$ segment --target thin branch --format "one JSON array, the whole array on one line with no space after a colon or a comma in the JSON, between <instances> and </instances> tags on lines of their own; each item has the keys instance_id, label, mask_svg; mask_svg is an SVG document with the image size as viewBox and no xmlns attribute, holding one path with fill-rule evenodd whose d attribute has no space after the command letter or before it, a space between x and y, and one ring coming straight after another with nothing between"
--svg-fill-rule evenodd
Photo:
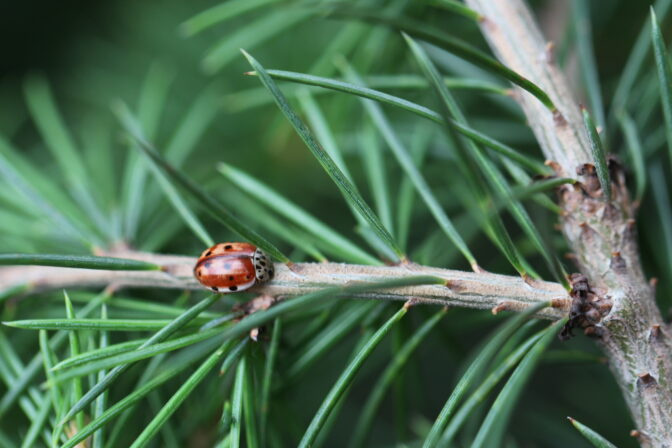
<instances>
[{"instance_id":1,"label":"thin branch","mask_svg":"<svg viewBox=\"0 0 672 448\"><path fill-rule=\"evenodd\" d=\"M429 285L411 286L368 293L357 297L367 299L396 300L447 306L490 309L494 312L507 310L518 311L540 302L553 301L554 307L542 311L538 316L550 319L557 319L566 315L569 303L566 292L560 284L541 281L527 282L517 276L467 272L422 266L410 263L392 266L374 266L333 263L295 263L290 266L277 263L273 280L255 287L252 292L278 297L297 296L332 286L341 286L355 282L381 281L406 276L429 275L446 279L446 285ZM0 268L0 292L28 283L30 292L77 287L104 287L111 284L117 287L143 287L197 290L205 289L194 278L192 272L197 258L132 252L114 253L125 258L147 261L164 267L164 271L108 271L37 266L20 266Z\"/></svg>"}]
</instances>

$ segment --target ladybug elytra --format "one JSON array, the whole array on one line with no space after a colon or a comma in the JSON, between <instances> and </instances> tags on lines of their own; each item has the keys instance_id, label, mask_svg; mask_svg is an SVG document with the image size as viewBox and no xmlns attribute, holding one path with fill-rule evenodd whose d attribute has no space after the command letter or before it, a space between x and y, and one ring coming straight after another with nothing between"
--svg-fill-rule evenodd
<instances>
[{"instance_id":1,"label":"ladybug elytra","mask_svg":"<svg viewBox=\"0 0 672 448\"><path fill-rule=\"evenodd\" d=\"M236 242L218 243L204 251L199 258L194 268L194 275L199 282L213 291L220 293L242 291L247 289L258 283L270 280L274 272L273 263L265 253L252 244Z\"/></svg>"}]
</instances>

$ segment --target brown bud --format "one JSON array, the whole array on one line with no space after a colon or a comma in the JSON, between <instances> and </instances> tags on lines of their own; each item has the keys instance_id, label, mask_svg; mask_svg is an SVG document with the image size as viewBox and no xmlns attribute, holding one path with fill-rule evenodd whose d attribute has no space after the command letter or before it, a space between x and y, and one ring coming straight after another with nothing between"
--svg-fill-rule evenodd
<instances>
[{"instance_id":1,"label":"brown bud","mask_svg":"<svg viewBox=\"0 0 672 448\"><path fill-rule=\"evenodd\" d=\"M593 308L589 309L591 310L586 311L584 315L588 321L594 323L598 323L601 319L601 314L597 309Z\"/></svg>"},{"instance_id":2,"label":"brown bud","mask_svg":"<svg viewBox=\"0 0 672 448\"><path fill-rule=\"evenodd\" d=\"M527 306L520 302L509 301L501 302L494 307L493 307L491 311L493 315L497 315L499 312L506 311L520 311L524 310Z\"/></svg>"},{"instance_id":3,"label":"brown bud","mask_svg":"<svg viewBox=\"0 0 672 448\"><path fill-rule=\"evenodd\" d=\"M555 298L551 300L551 306L552 308L561 309L566 309L570 306L571 302L571 300L570 299L562 298Z\"/></svg>"},{"instance_id":4,"label":"brown bud","mask_svg":"<svg viewBox=\"0 0 672 448\"><path fill-rule=\"evenodd\" d=\"M586 242L590 242L597 236L597 232L587 223L583 222L578 225L581 229L581 238Z\"/></svg>"},{"instance_id":5,"label":"brown bud","mask_svg":"<svg viewBox=\"0 0 672 448\"><path fill-rule=\"evenodd\" d=\"M613 252L612 255L610 262L610 268L613 270L617 272L621 272L625 270L627 266L626 262L621 255L620 252Z\"/></svg>"},{"instance_id":6,"label":"brown bud","mask_svg":"<svg viewBox=\"0 0 672 448\"><path fill-rule=\"evenodd\" d=\"M563 115L559 110L555 109L553 112L553 116L554 122L557 126L566 126L567 122L564 116Z\"/></svg>"},{"instance_id":7,"label":"brown bud","mask_svg":"<svg viewBox=\"0 0 672 448\"><path fill-rule=\"evenodd\" d=\"M604 316L608 315L611 310L613 306L613 303L609 300L605 299L600 301L597 305L599 311L602 316Z\"/></svg>"},{"instance_id":8,"label":"brown bud","mask_svg":"<svg viewBox=\"0 0 672 448\"><path fill-rule=\"evenodd\" d=\"M650 373L646 372L638 375L638 384L648 389L657 385L657 381L656 380Z\"/></svg>"},{"instance_id":9,"label":"brown bud","mask_svg":"<svg viewBox=\"0 0 672 448\"><path fill-rule=\"evenodd\" d=\"M447 287L452 291L458 293L463 291L467 288L466 287L463 282L462 282L458 280L446 280L445 285Z\"/></svg>"},{"instance_id":10,"label":"brown bud","mask_svg":"<svg viewBox=\"0 0 672 448\"><path fill-rule=\"evenodd\" d=\"M653 277L649 280L649 284L653 290L654 294L655 294L657 286L659 281L657 277Z\"/></svg>"},{"instance_id":11,"label":"brown bud","mask_svg":"<svg viewBox=\"0 0 672 448\"><path fill-rule=\"evenodd\" d=\"M545 160L544 164L552 169L555 173L559 175L562 171L562 169L559 163L555 161L549 160Z\"/></svg>"}]
</instances>

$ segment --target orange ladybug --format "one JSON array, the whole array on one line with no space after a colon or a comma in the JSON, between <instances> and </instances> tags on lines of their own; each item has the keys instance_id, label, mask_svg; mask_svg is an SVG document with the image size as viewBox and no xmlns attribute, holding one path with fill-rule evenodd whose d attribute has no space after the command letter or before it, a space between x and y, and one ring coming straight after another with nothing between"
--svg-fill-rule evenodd
<instances>
[{"instance_id":1,"label":"orange ladybug","mask_svg":"<svg viewBox=\"0 0 672 448\"><path fill-rule=\"evenodd\" d=\"M265 253L252 244L239 242L228 242L214 245L202 253L194 268L194 275L199 282L213 291L220 293L242 291L247 289L258 283L270 280L274 273L273 263Z\"/></svg>"}]
</instances>

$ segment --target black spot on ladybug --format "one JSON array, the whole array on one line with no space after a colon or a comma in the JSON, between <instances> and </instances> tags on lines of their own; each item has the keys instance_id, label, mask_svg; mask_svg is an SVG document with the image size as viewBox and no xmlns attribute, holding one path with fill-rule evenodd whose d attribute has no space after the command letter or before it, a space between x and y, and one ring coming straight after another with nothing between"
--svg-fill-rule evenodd
<instances>
[{"instance_id":1,"label":"black spot on ladybug","mask_svg":"<svg viewBox=\"0 0 672 448\"><path fill-rule=\"evenodd\" d=\"M229 276L229 280L232 281L234 280L234 276Z\"/></svg>"},{"instance_id":2,"label":"black spot on ladybug","mask_svg":"<svg viewBox=\"0 0 672 448\"><path fill-rule=\"evenodd\" d=\"M232 245L227 245L223 248L226 250L228 250L232 249Z\"/></svg>"},{"instance_id":3,"label":"black spot on ladybug","mask_svg":"<svg viewBox=\"0 0 672 448\"><path fill-rule=\"evenodd\" d=\"M201 274L201 270L198 270L196 273L197 276L200 277L201 277L202 273Z\"/></svg>"},{"instance_id":4,"label":"black spot on ladybug","mask_svg":"<svg viewBox=\"0 0 672 448\"><path fill-rule=\"evenodd\" d=\"M236 286L230 286L229 289L231 291L237 291L238 287Z\"/></svg>"},{"instance_id":5,"label":"black spot on ladybug","mask_svg":"<svg viewBox=\"0 0 672 448\"><path fill-rule=\"evenodd\" d=\"M257 270L261 270L261 266L259 265L255 265L255 266Z\"/></svg>"},{"instance_id":6,"label":"black spot on ladybug","mask_svg":"<svg viewBox=\"0 0 672 448\"><path fill-rule=\"evenodd\" d=\"M274 272L273 269L271 269L268 271L269 275L270 275L272 276Z\"/></svg>"},{"instance_id":7,"label":"black spot on ladybug","mask_svg":"<svg viewBox=\"0 0 672 448\"><path fill-rule=\"evenodd\" d=\"M248 279L248 281L251 277L252 276L248 274L247 276L246 274L246 279Z\"/></svg>"},{"instance_id":8,"label":"black spot on ladybug","mask_svg":"<svg viewBox=\"0 0 672 448\"><path fill-rule=\"evenodd\" d=\"M207 251L205 255L206 257L212 254L212 251L210 250L208 252Z\"/></svg>"}]
</instances>

